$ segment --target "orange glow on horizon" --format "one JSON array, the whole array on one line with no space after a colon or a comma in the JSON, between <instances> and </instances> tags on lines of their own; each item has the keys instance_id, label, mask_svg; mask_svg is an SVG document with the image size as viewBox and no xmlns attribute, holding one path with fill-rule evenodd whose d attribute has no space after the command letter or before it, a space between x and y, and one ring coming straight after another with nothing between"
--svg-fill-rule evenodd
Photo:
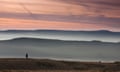
<instances>
[{"instance_id":1,"label":"orange glow on horizon","mask_svg":"<svg viewBox=\"0 0 120 72\"><path fill-rule=\"evenodd\" d=\"M1 19L0 17L0 21L4 21L0 24L0 29L5 29L3 28L8 29L25 29L23 30L32 29L53 29L57 30L55 29L62 30L88 30L86 29L94 30L98 30L102 28L104 29L104 27L103 26L99 26L94 24L84 24L76 23L62 22L48 21L43 21L31 20L33 21L29 20L25 20L17 19L16 20L12 19L3 19L5 18Z\"/></svg>"}]
</instances>

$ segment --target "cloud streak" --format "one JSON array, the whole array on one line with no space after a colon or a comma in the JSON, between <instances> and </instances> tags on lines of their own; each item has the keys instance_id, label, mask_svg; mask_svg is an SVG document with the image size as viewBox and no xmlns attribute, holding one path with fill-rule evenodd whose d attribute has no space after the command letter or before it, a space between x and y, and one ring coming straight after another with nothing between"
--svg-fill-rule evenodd
<instances>
[{"instance_id":1,"label":"cloud streak","mask_svg":"<svg viewBox=\"0 0 120 72\"><path fill-rule=\"evenodd\" d=\"M108 26L106 25L113 27L120 27L120 25L117 23L120 23L120 19L118 18L109 18L102 16L98 16L94 17L83 15L72 16L68 15L68 16L63 15L59 15L45 14L34 14L30 15L32 14L22 13L0 13L0 17L3 18L9 18L20 19L35 20L39 20L50 21L65 22L80 23L95 24L100 24L104 25Z\"/></svg>"}]
</instances>

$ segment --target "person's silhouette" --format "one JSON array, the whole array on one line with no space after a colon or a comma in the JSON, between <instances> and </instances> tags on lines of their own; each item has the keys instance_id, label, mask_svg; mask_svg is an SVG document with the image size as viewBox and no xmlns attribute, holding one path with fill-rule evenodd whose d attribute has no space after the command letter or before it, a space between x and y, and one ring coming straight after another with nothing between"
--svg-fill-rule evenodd
<instances>
[{"instance_id":1,"label":"person's silhouette","mask_svg":"<svg viewBox=\"0 0 120 72\"><path fill-rule=\"evenodd\" d=\"M26 53L26 59L28 59L28 53Z\"/></svg>"}]
</instances>

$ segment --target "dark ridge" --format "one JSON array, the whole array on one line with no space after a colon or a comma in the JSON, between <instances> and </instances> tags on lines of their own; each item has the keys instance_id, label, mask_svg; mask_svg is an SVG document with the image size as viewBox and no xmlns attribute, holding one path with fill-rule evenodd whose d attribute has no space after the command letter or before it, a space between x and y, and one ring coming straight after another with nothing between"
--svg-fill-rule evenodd
<instances>
[{"instance_id":1,"label":"dark ridge","mask_svg":"<svg viewBox=\"0 0 120 72\"><path fill-rule=\"evenodd\" d=\"M0 32L33 32L38 31L36 32L43 31L48 31L61 32L112 32L114 31L104 30L92 30L94 31L90 30L92 31L82 30L46 30L43 29L39 30L0 30ZM114 33L118 33L120 32L116 32Z\"/></svg>"},{"instance_id":2,"label":"dark ridge","mask_svg":"<svg viewBox=\"0 0 120 72\"><path fill-rule=\"evenodd\" d=\"M8 40L3 40L6 41L61 41L63 40L52 39L48 39L36 38L24 37L20 37L22 38L16 38Z\"/></svg>"}]
</instances>

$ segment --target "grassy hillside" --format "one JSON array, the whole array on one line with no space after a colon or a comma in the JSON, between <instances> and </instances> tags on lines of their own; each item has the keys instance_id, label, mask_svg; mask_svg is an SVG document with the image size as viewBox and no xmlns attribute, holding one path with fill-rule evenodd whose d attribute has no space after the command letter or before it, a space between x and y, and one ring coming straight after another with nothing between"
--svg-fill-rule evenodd
<instances>
[{"instance_id":1,"label":"grassy hillside","mask_svg":"<svg viewBox=\"0 0 120 72\"><path fill-rule=\"evenodd\" d=\"M80 62L64 61L49 60L47 59L27 59L29 60L23 59L0 59L0 72L120 72L120 63L118 62L112 63L108 63L92 62Z\"/></svg>"}]
</instances>

